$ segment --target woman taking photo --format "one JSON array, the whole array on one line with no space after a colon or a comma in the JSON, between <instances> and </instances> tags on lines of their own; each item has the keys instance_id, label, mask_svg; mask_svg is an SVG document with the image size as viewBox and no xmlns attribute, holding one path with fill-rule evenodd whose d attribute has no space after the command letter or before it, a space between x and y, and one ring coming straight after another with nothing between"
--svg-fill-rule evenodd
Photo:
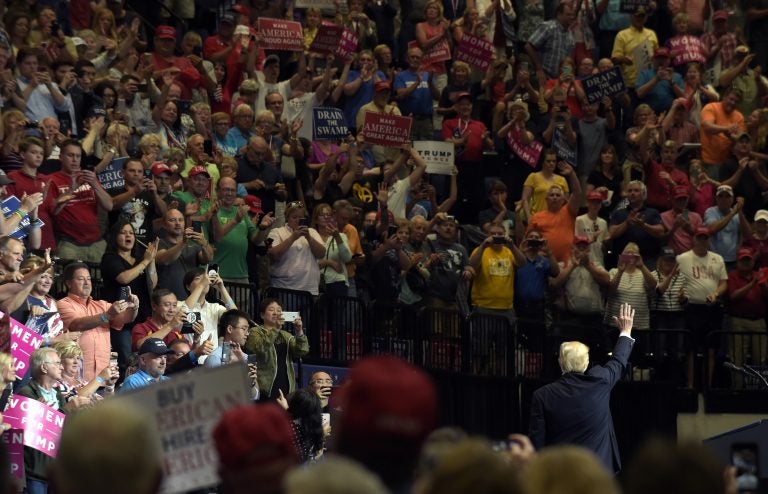
<instances>
[{"instance_id":1,"label":"woman taking photo","mask_svg":"<svg viewBox=\"0 0 768 494\"><path fill-rule=\"evenodd\" d=\"M100 268L104 285L102 298L111 303L126 297L126 294L134 294L142 301L150 301L150 295L157 285L157 271L155 261L158 241L152 242L144 249L137 245L134 229L131 223L121 220L110 230L106 251L101 261ZM127 368L127 359L131 352L131 329L134 324L128 324L121 331L110 330L111 347L118 352L118 358L121 369ZM147 303L142 303L135 321L143 321L152 314L151 305Z\"/></svg>"},{"instance_id":2,"label":"woman taking photo","mask_svg":"<svg viewBox=\"0 0 768 494\"><path fill-rule=\"evenodd\" d=\"M657 286L657 280L643 262L638 245L633 242L629 242L624 249L619 257L618 267L609 271L610 281L604 321L605 325L616 327L612 316L622 304L629 303L635 311L634 329L641 330L650 329L650 317L649 298Z\"/></svg>"},{"instance_id":3,"label":"woman taking photo","mask_svg":"<svg viewBox=\"0 0 768 494\"><path fill-rule=\"evenodd\" d=\"M307 463L318 458L322 454L324 446L324 434L322 422L322 411L320 399L315 392L303 388L295 391L288 399L288 413L291 418L291 424L295 439L295 444L299 453L301 463Z\"/></svg>"},{"instance_id":4,"label":"woman taking photo","mask_svg":"<svg viewBox=\"0 0 768 494\"><path fill-rule=\"evenodd\" d=\"M26 326L44 337L44 345L49 345L55 342L71 340L77 337L77 333L63 333L63 325L55 299L49 295L54 280L53 267L51 267L39 277L33 286L30 293L27 297L27 302L26 306L28 314L26 318ZM45 266L46 262L42 257L31 256L22 262L19 271L25 275L30 272Z\"/></svg>"},{"instance_id":5,"label":"woman taking photo","mask_svg":"<svg viewBox=\"0 0 768 494\"><path fill-rule=\"evenodd\" d=\"M586 193L596 191L602 194L610 203L608 207L601 208L600 216L607 218L617 205L620 200L623 196L621 171L618 166L618 158L616 150L614 146L610 144L606 144L601 148L598 162L593 170L587 178Z\"/></svg>"},{"instance_id":6,"label":"woman taking photo","mask_svg":"<svg viewBox=\"0 0 768 494\"><path fill-rule=\"evenodd\" d=\"M251 329L244 348L245 352L250 355L256 355L258 367L258 383L263 399L276 400L284 397L296 389L296 384L293 365L293 360L302 357L308 353L309 349L308 339L304 332L301 317L297 316L293 323L295 336L283 329L284 322L281 305L278 300L271 298L266 298L259 304L259 311L262 322Z\"/></svg>"},{"instance_id":7,"label":"woman taking photo","mask_svg":"<svg viewBox=\"0 0 768 494\"><path fill-rule=\"evenodd\" d=\"M61 360L62 367L61 378L56 387L60 390L66 401L69 402L76 398L76 407L87 406L102 398L97 392L100 387L105 386L105 394L113 394L115 383L119 375L117 368L110 364L106 367L90 382L83 380L82 373L82 351L76 341L60 341L53 345Z\"/></svg>"},{"instance_id":8,"label":"woman taking photo","mask_svg":"<svg viewBox=\"0 0 768 494\"><path fill-rule=\"evenodd\" d=\"M318 264L324 285L326 294L332 297L345 297L348 292L348 278L346 270L346 263L351 262L352 256L348 243L347 236L343 233L339 232L337 224L333 217L333 209L327 204L317 204L314 209L312 225L319 233L325 246L325 254L323 258L318 260Z\"/></svg>"},{"instance_id":9,"label":"woman taking photo","mask_svg":"<svg viewBox=\"0 0 768 494\"><path fill-rule=\"evenodd\" d=\"M319 295L320 272L317 261L325 256L325 245L321 236L314 228L309 228L306 218L306 210L302 202L295 201L287 204L285 215L285 226L274 229L268 234L272 244L268 251L271 262L271 286L277 288L284 288L309 292L313 295Z\"/></svg>"}]
</instances>

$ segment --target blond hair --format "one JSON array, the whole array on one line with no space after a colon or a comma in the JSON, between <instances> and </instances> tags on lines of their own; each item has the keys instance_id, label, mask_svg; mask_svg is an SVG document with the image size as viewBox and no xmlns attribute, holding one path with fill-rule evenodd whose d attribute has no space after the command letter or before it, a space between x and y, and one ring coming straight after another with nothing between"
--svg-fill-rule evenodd
<instances>
[{"instance_id":1,"label":"blond hair","mask_svg":"<svg viewBox=\"0 0 768 494\"><path fill-rule=\"evenodd\" d=\"M582 343L577 341L568 341L561 344L559 352L559 363L563 373L574 372L583 373L587 368L589 361L589 347Z\"/></svg>"}]
</instances>

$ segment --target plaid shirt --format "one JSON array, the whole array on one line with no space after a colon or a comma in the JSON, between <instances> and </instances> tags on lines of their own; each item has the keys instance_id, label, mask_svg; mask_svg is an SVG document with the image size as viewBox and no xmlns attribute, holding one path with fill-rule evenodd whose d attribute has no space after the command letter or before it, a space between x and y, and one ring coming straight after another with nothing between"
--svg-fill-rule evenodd
<instances>
[{"instance_id":1,"label":"plaid shirt","mask_svg":"<svg viewBox=\"0 0 768 494\"><path fill-rule=\"evenodd\" d=\"M731 67L734 63L735 49L738 43L736 35L732 33L728 33L724 35L724 42L719 54L721 58L721 69L724 70ZM701 36L701 40L707 51L710 52L717 43L719 37L712 32L707 32ZM710 66L712 63L710 60Z\"/></svg>"},{"instance_id":2,"label":"plaid shirt","mask_svg":"<svg viewBox=\"0 0 768 494\"><path fill-rule=\"evenodd\" d=\"M549 77L556 78L559 76L559 66L561 61L570 55L575 45L575 43L572 33L569 29L565 28L556 20L550 20L540 25L533 33L529 39L529 43L535 48L539 55L542 67Z\"/></svg>"}]
</instances>

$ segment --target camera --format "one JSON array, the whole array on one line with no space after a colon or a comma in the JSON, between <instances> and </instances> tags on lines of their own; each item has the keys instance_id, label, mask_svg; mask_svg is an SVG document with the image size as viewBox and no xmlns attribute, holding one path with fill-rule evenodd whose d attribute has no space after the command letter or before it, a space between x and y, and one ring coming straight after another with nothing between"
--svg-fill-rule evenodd
<instances>
[{"instance_id":1,"label":"camera","mask_svg":"<svg viewBox=\"0 0 768 494\"><path fill-rule=\"evenodd\" d=\"M186 316L186 320L182 323L181 332L183 334L194 334L193 324L196 322L201 321L201 312L189 312Z\"/></svg>"}]
</instances>

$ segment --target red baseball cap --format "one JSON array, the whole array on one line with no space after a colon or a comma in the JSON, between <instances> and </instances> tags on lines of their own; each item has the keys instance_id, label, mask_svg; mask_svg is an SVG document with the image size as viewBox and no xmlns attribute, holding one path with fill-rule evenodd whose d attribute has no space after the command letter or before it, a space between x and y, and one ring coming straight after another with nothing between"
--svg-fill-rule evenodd
<instances>
[{"instance_id":1,"label":"red baseball cap","mask_svg":"<svg viewBox=\"0 0 768 494\"><path fill-rule=\"evenodd\" d=\"M152 164L151 170L152 174L156 176L166 173L172 174L172 169L167 165L163 162L156 162Z\"/></svg>"},{"instance_id":2,"label":"red baseball cap","mask_svg":"<svg viewBox=\"0 0 768 494\"><path fill-rule=\"evenodd\" d=\"M573 239L573 243L574 245L579 244L590 244L590 240L585 236L574 236Z\"/></svg>"},{"instance_id":3,"label":"red baseball cap","mask_svg":"<svg viewBox=\"0 0 768 494\"><path fill-rule=\"evenodd\" d=\"M204 174L209 178L210 178L210 174L204 166L198 166L200 165L196 166L194 166L189 172L187 176L192 177L196 176L200 174Z\"/></svg>"},{"instance_id":4,"label":"red baseball cap","mask_svg":"<svg viewBox=\"0 0 768 494\"><path fill-rule=\"evenodd\" d=\"M718 10L716 11L715 11L712 17L712 21L724 20L728 20L729 16L728 12L724 10Z\"/></svg>"},{"instance_id":5,"label":"red baseball cap","mask_svg":"<svg viewBox=\"0 0 768 494\"><path fill-rule=\"evenodd\" d=\"M653 58L670 58L671 54L669 50L665 47L658 47L654 52Z\"/></svg>"},{"instance_id":6,"label":"red baseball cap","mask_svg":"<svg viewBox=\"0 0 768 494\"><path fill-rule=\"evenodd\" d=\"M176 30L174 27L166 25L158 25L155 30L155 37L159 39L171 39L176 40Z\"/></svg>"},{"instance_id":7,"label":"red baseball cap","mask_svg":"<svg viewBox=\"0 0 768 494\"><path fill-rule=\"evenodd\" d=\"M710 235L710 230L706 227L700 227L695 230L695 237L701 236L705 236L708 238Z\"/></svg>"},{"instance_id":8,"label":"red baseball cap","mask_svg":"<svg viewBox=\"0 0 768 494\"><path fill-rule=\"evenodd\" d=\"M588 193L587 193L586 197L587 201L598 201L602 202L604 199L603 194L594 190Z\"/></svg>"},{"instance_id":9,"label":"red baseball cap","mask_svg":"<svg viewBox=\"0 0 768 494\"><path fill-rule=\"evenodd\" d=\"M690 197L690 191L688 187L682 185L678 185L673 188L673 196L675 199L683 197L687 197L686 198Z\"/></svg>"},{"instance_id":10,"label":"red baseball cap","mask_svg":"<svg viewBox=\"0 0 768 494\"><path fill-rule=\"evenodd\" d=\"M253 195L249 195L244 196L244 201L249 207L249 212L252 214L258 214L263 212L261 199Z\"/></svg>"},{"instance_id":11,"label":"red baseball cap","mask_svg":"<svg viewBox=\"0 0 768 494\"><path fill-rule=\"evenodd\" d=\"M750 248L744 247L737 250L737 259L740 260L746 258L754 258L754 253L752 249Z\"/></svg>"},{"instance_id":12,"label":"red baseball cap","mask_svg":"<svg viewBox=\"0 0 768 494\"><path fill-rule=\"evenodd\" d=\"M391 89L391 85L389 81L383 80L382 81L378 81L374 83L374 89L376 93L386 91L390 91Z\"/></svg>"}]
</instances>

